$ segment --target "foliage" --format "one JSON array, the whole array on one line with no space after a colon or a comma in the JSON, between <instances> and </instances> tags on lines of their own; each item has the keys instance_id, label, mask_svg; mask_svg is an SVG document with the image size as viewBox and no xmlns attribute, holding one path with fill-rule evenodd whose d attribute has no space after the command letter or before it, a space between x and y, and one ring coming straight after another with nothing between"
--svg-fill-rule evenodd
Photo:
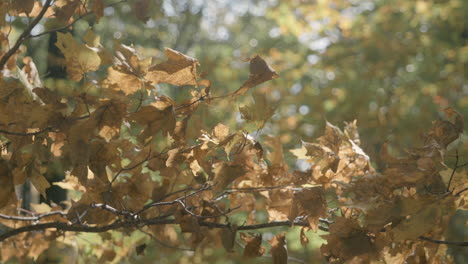
<instances>
[{"instance_id":1,"label":"foliage","mask_svg":"<svg viewBox=\"0 0 468 264\"><path fill-rule=\"evenodd\" d=\"M115 41L112 48L105 48L104 42L92 27L74 35L65 31L86 18L90 24L103 22L106 4L103 0L37 1L1 2L2 17L26 17L29 21L14 44L9 45L11 25L2 20L0 63L2 74L0 89L0 140L2 144L0 167L3 191L0 196L0 237L2 261L25 261L33 259L40 263L58 262L151 261L144 254L161 259L165 256L190 251L179 262L202 262L226 259L256 263L267 254L273 263L285 263L291 259L288 241L298 241L307 248L312 233L319 233L326 242L319 247L322 261L333 262L450 263L455 260L447 252L447 246L466 246L468 242L451 240L447 228L454 215L466 212L468 197L465 166L457 152L455 165L451 168L445 164L448 150L464 131L463 115L450 106L443 109L445 116L426 127L421 146L409 146L405 157L393 157L391 149L378 130L368 139L383 146L378 156L381 166L377 169L361 146L369 137L359 137L357 121L345 122L343 129L327 121L321 136L305 140L298 149L285 144L286 131L297 129L297 120L288 116L273 117L276 111L281 112L280 105L267 94L274 86L259 86L274 79L281 85L297 76L309 78L302 56L291 56L289 64L297 60L300 67L280 64L278 57L290 55L289 50L270 52L271 59L258 55L248 56L248 78L233 67L226 70L236 78L223 81L216 74L227 76L224 71L213 69L213 74L202 71L203 61L170 48L165 49L165 59L142 56L134 46ZM399 65L382 64L374 58L393 60L380 54L388 47L399 51L402 43L367 37L373 29L357 30L367 16L383 17L366 12L354 21L339 21L345 41L331 45L318 67L334 73L330 81L322 84L325 91L331 87L334 94L324 106L340 117L350 110L336 106L343 93L352 92L358 86L347 86L345 75L389 78L401 74ZM60 84L44 81L31 57L25 56L21 46L31 39L53 33L57 34L55 45L64 56L59 62L66 68L68 80ZM40 203L28 205L30 210L22 209L22 201L17 198L15 187L30 182L43 198L51 184L47 177L58 171L66 178L53 184L69 190L71 199L60 205ZM295 34L302 31L299 22L287 18L289 7L279 3L268 15L277 17L282 30ZM134 19L149 22L150 0L141 0L133 2ZM338 6L325 6L304 21L340 17L333 13L348 6ZM429 73L417 75L423 85L435 82L428 80L432 69L421 63L421 71ZM30 32L44 19L51 23L50 29L35 35ZM278 132L277 136L253 136L265 127ZM403 50L416 58L419 39ZM202 113L225 111L209 120L202 120ZM276 227L298 228L294 238ZM349 60L340 53L351 50L360 60ZM369 92L360 92L360 96L372 96L373 82L367 80ZM403 86L392 84L387 93L399 93ZM309 6L293 2L292 6L298 10L308 10ZM147 249L153 243L161 244L156 254ZM297 163L307 164L304 170L290 168ZM411 19L410 15L394 10L396 16ZM242 122L231 122L237 109ZM457 63L447 74L459 75ZM394 115L392 125L407 112L402 113ZM263 229L274 230L267 240ZM250 93L254 104L243 101ZM387 5L377 2L379 13ZM410 93L408 107L416 96ZM363 44L345 47L347 42ZM384 26L389 22L384 21L373 26ZM221 256L213 250L222 247ZM392 102L383 104L393 110ZM420 3L417 10L426 10ZM284 125L295 124L288 130Z\"/></svg>"}]
</instances>

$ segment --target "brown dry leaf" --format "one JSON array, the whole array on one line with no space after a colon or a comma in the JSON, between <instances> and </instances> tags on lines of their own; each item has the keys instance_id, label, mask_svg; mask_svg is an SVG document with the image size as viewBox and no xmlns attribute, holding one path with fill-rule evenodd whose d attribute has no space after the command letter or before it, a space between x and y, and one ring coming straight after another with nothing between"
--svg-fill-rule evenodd
<instances>
[{"instance_id":1,"label":"brown dry leaf","mask_svg":"<svg viewBox=\"0 0 468 264\"><path fill-rule=\"evenodd\" d=\"M288 256L288 254L286 248L285 237L285 233L284 233L277 235L270 240L269 243L271 244L271 248L270 251L272 255L273 259L273 264L287 264Z\"/></svg>"},{"instance_id":2,"label":"brown dry leaf","mask_svg":"<svg viewBox=\"0 0 468 264\"><path fill-rule=\"evenodd\" d=\"M159 97L157 101L149 105L142 107L139 111L134 113L130 115L130 120L133 120L142 125L146 125L143 131L139 136L139 140L143 142L145 140L155 135L161 130L164 134L172 134L174 131L176 123L175 114L174 110L173 103L169 98L163 97Z\"/></svg>"},{"instance_id":3,"label":"brown dry leaf","mask_svg":"<svg viewBox=\"0 0 468 264\"><path fill-rule=\"evenodd\" d=\"M144 252L147 246L146 243L143 243L143 244L136 246L135 251L136 252L138 256L143 256L145 255Z\"/></svg>"},{"instance_id":4,"label":"brown dry leaf","mask_svg":"<svg viewBox=\"0 0 468 264\"><path fill-rule=\"evenodd\" d=\"M150 66L152 62L152 58L141 59L133 46L129 46L116 42L114 42L116 52L114 59L114 65L115 69L123 73L124 73L139 77L143 77L147 73Z\"/></svg>"},{"instance_id":5,"label":"brown dry leaf","mask_svg":"<svg viewBox=\"0 0 468 264\"><path fill-rule=\"evenodd\" d=\"M57 92L51 90L45 87L37 87L33 89L33 92L46 104L59 104L61 99L61 98L57 93Z\"/></svg>"},{"instance_id":6,"label":"brown dry leaf","mask_svg":"<svg viewBox=\"0 0 468 264\"><path fill-rule=\"evenodd\" d=\"M116 256L117 255L115 250L108 249L104 249L100 258L99 257L99 262L102 263L111 262Z\"/></svg>"},{"instance_id":7,"label":"brown dry leaf","mask_svg":"<svg viewBox=\"0 0 468 264\"><path fill-rule=\"evenodd\" d=\"M399 223L390 231L390 235L393 237L394 241L403 241L408 239L412 240L416 240L419 236L424 234L430 231L436 227L439 223L442 212L439 202L434 204L430 204L421 210L417 212L407 216L404 220Z\"/></svg>"},{"instance_id":8,"label":"brown dry leaf","mask_svg":"<svg viewBox=\"0 0 468 264\"><path fill-rule=\"evenodd\" d=\"M260 56L256 55L253 57L247 60L251 62L249 66L250 74L248 80L237 90L231 95L235 96L240 96L246 93L249 89L258 85L262 83L280 77Z\"/></svg>"},{"instance_id":9,"label":"brown dry leaf","mask_svg":"<svg viewBox=\"0 0 468 264\"><path fill-rule=\"evenodd\" d=\"M30 179L32 184L39 192L45 199L46 196L46 189L50 187L51 186L49 182L47 180L37 169L33 168L32 170L31 168L31 174L29 178Z\"/></svg>"},{"instance_id":10,"label":"brown dry leaf","mask_svg":"<svg viewBox=\"0 0 468 264\"><path fill-rule=\"evenodd\" d=\"M137 18L141 21L145 23L149 20L150 16L148 15L149 9L150 0L137 0L134 5L134 11Z\"/></svg>"},{"instance_id":11,"label":"brown dry leaf","mask_svg":"<svg viewBox=\"0 0 468 264\"><path fill-rule=\"evenodd\" d=\"M29 15L32 11L35 4L35 0L17 0L11 2L12 6L11 4L9 11L10 15L14 15L17 16L22 14L23 15L29 16Z\"/></svg>"},{"instance_id":12,"label":"brown dry leaf","mask_svg":"<svg viewBox=\"0 0 468 264\"><path fill-rule=\"evenodd\" d=\"M219 142L223 141L229 134L229 127L221 123L219 123L213 128L213 132L212 133L215 138L218 139Z\"/></svg>"},{"instance_id":13,"label":"brown dry leaf","mask_svg":"<svg viewBox=\"0 0 468 264\"><path fill-rule=\"evenodd\" d=\"M145 78L155 84L162 82L179 86L186 85L197 85L197 65L199 65L198 60L171 49L166 47L166 55L168 60L165 62L151 66Z\"/></svg>"},{"instance_id":14,"label":"brown dry leaf","mask_svg":"<svg viewBox=\"0 0 468 264\"><path fill-rule=\"evenodd\" d=\"M293 191L288 189L284 189L280 190L273 190L268 192L267 203L266 209L269 215L269 221L281 221L288 220L290 215L291 207L293 200Z\"/></svg>"},{"instance_id":15,"label":"brown dry leaf","mask_svg":"<svg viewBox=\"0 0 468 264\"><path fill-rule=\"evenodd\" d=\"M7 161L0 159L0 181L2 186L2 190L0 192L0 209L6 206L9 202L13 201L12 198L15 197L14 185L13 184L13 175L11 174L9 166Z\"/></svg>"},{"instance_id":16,"label":"brown dry leaf","mask_svg":"<svg viewBox=\"0 0 468 264\"><path fill-rule=\"evenodd\" d=\"M62 22L68 22L74 14L78 7L80 6L81 2L80 0L56 0L54 6L56 7L55 10L55 17Z\"/></svg>"},{"instance_id":17,"label":"brown dry leaf","mask_svg":"<svg viewBox=\"0 0 468 264\"><path fill-rule=\"evenodd\" d=\"M235 242L237 231L237 225L233 225L228 228L223 228L219 230L219 232L223 246L226 250L227 252L231 252L235 251L233 249Z\"/></svg>"},{"instance_id":18,"label":"brown dry leaf","mask_svg":"<svg viewBox=\"0 0 468 264\"><path fill-rule=\"evenodd\" d=\"M262 128L268 120L272 117L280 103L272 103L268 101L266 95L261 93L253 93L254 103L251 105L245 105L238 108L242 116L242 118L248 121L256 123L258 129Z\"/></svg>"},{"instance_id":19,"label":"brown dry leaf","mask_svg":"<svg viewBox=\"0 0 468 264\"><path fill-rule=\"evenodd\" d=\"M458 112L451 107L447 107L449 108L444 109L444 112L447 117L453 119L453 121L447 120L440 120L434 121L432 127L428 133L426 133L426 141L429 142L432 140L434 140L444 148L446 148L449 144L457 139L464 130L464 123L463 116Z\"/></svg>"},{"instance_id":20,"label":"brown dry leaf","mask_svg":"<svg viewBox=\"0 0 468 264\"><path fill-rule=\"evenodd\" d=\"M36 17L39 15L43 8L42 2L40 1L35 1L34 4L32 11L29 13L29 17ZM54 16L54 12L53 8L49 8L44 15L43 18L50 18ZM20 15L22 15L21 13Z\"/></svg>"},{"instance_id":21,"label":"brown dry leaf","mask_svg":"<svg viewBox=\"0 0 468 264\"><path fill-rule=\"evenodd\" d=\"M106 168L111 168L116 171L121 170L121 161L119 149L127 141L121 140L114 140L110 142L101 139L97 139L92 141L90 145L89 162L89 167L96 177L100 179L104 182L108 182L109 180L108 173Z\"/></svg>"},{"instance_id":22,"label":"brown dry leaf","mask_svg":"<svg viewBox=\"0 0 468 264\"><path fill-rule=\"evenodd\" d=\"M89 47L96 48L100 46L100 36L95 34L90 26L83 37L83 42L84 40L85 44L89 46Z\"/></svg>"},{"instance_id":23,"label":"brown dry leaf","mask_svg":"<svg viewBox=\"0 0 468 264\"><path fill-rule=\"evenodd\" d=\"M8 12L9 10L9 3L5 1L0 1L0 17L4 18ZM6 19L0 19L0 27L3 27L6 23ZM2 53L0 49L0 51L0 56Z\"/></svg>"},{"instance_id":24,"label":"brown dry leaf","mask_svg":"<svg viewBox=\"0 0 468 264\"><path fill-rule=\"evenodd\" d=\"M103 84L107 88L118 91L123 91L127 95L133 94L143 88L147 87L147 83L143 78L147 72L152 60L151 58L144 59L140 59L133 46L129 46L115 42L114 44L116 48L116 54L113 60L114 62L114 66L108 68L108 75Z\"/></svg>"},{"instance_id":25,"label":"brown dry leaf","mask_svg":"<svg viewBox=\"0 0 468 264\"><path fill-rule=\"evenodd\" d=\"M289 167L284 159L283 146L280 137L268 137L265 143L270 149L267 155L267 159L269 160L271 165L268 168L268 176L262 178L263 184L270 186L279 184L281 182L287 181L289 174Z\"/></svg>"},{"instance_id":26,"label":"brown dry leaf","mask_svg":"<svg viewBox=\"0 0 468 264\"><path fill-rule=\"evenodd\" d=\"M328 122L326 122L325 134L321 137L318 139L321 145L323 145L327 147L332 150L335 155L338 155L342 141L343 136L343 132L336 126L335 126Z\"/></svg>"},{"instance_id":27,"label":"brown dry leaf","mask_svg":"<svg viewBox=\"0 0 468 264\"><path fill-rule=\"evenodd\" d=\"M174 216L175 216L175 221L180 225L181 231L181 232L196 233L200 233L200 226L197 218L191 215L189 215L184 211L181 209L176 212Z\"/></svg>"},{"instance_id":28,"label":"brown dry leaf","mask_svg":"<svg viewBox=\"0 0 468 264\"><path fill-rule=\"evenodd\" d=\"M112 139L118 136L120 132L120 128L124 117L126 113L126 109L127 105L119 101L111 100L102 101L102 105L93 112L90 117L89 122L91 122L93 127L97 128L99 132L98 134L108 142Z\"/></svg>"},{"instance_id":29,"label":"brown dry leaf","mask_svg":"<svg viewBox=\"0 0 468 264\"><path fill-rule=\"evenodd\" d=\"M300 241L302 246L305 247L308 245L309 241L309 239L305 233L306 232L307 232L309 228L303 227L301 228L300 237Z\"/></svg>"},{"instance_id":30,"label":"brown dry leaf","mask_svg":"<svg viewBox=\"0 0 468 264\"><path fill-rule=\"evenodd\" d=\"M64 54L66 62L67 72L69 76L72 80L77 81L81 80L84 74L90 71L94 71L98 69L101 63L101 59L95 50L83 44L78 43L76 39L69 33L66 34L58 32L57 35L57 41L55 44L60 50Z\"/></svg>"},{"instance_id":31,"label":"brown dry leaf","mask_svg":"<svg viewBox=\"0 0 468 264\"><path fill-rule=\"evenodd\" d=\"M240 232L240 237L246 244L245 248L244 249L243 256L246 258L252 258L259 257L263 255L265 251L265 247L261 246L262 242L262 235L260 234L247 233Z\"/></svg>"},{"instance_id":32,"label":"brown dry leaf","mask_svg":"<svg viewBox=\"0 0 468 264\"><path fill-rule=\"evenodd\" d=\"M108 82L108 87L114 90L119 91L123 91L125 95L129 95L134 93L138 91L144 87L144 82L137 76L120 72L120 71L114 69L114 67L108 67L108 75L106 81L106 85Z\"/></svg>"},{"instance_id":33,"label":"brown dry leaf","mask_svg":"<svg viewBox=\"0 0 468 264\"><path fill-rule=\"evenodd\" d=\"M243 165L232 163L234 162L221 162L213 165L214 180L215 184L213 189L215 193L219 192L223 190L236 179L244 175L246 171Z\"/></svg>"},{"instance_id":34,"label":"brown dry leaf","mask_svg":"<svg viewBox=\"0 0 468 264\"><path fill-rule=\"evenodd\" d=\"M99 23L100 18L104 16L104 0L95 0L92 9L96 17L96 23Z\"/></svg>"},{"instance_id":35,"label":"brown dry leaf","mask_svg":"<svg viewBox=\"0 0 468 264\"><path fill-rule=\"evenodd\" d=\"M88 120L82 122L78 122L70 128L67 140L68 140L68 144L66 146L68 150L73 167L71 174L77 177L81 183L85 184L87 180L88 170L87 165L89 160L90 154L90 150L89 141L94 129L90 121Z\"/></svg>"},{"instance_id":36,"label":"brown dry leaf","mask_svg":"<svg viewBox=\"0 0 468 264\"><path fill-rule=\"evenodd\" d=\"M335 222L331 224L329 230L330 234L321 236L327 240L327 244L322 245L320 249L323 256L329 261L347 262L357 256L359 256L362 260L374 258L377 254L378 250L376 246L372 241L371 237L368 235L368 231L360 227L357 221L341 217L335 217Z\"/></svg>"},{"instance_id":37,"label":"brown dry leaf","mask_svg":"<svg viewBox=\"0 0 468 264\"><path fill-rule=\"evenodd\" d=\"M310 226L315 233L318 230L319 218L327 216L327 205L323 186L318 186L316 187L308 188L304 188L300 191L296 192L294 195L293 201L289 217L289 220L293 220L297 217L302 215L307 216L308 221Z\"/></svg>"}]
</instances>

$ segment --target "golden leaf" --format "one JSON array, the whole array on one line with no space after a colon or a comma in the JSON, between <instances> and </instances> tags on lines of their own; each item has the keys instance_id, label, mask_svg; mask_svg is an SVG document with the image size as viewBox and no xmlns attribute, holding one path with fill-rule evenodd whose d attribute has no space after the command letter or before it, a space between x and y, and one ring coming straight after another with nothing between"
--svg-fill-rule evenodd
<instances>
[{"instance_id":1,"label":"golden leaf","mask_svg":"<svg viewBox=\"0 0 468 264\"><path fill-rule=\"evenodd\" d=\"M196 68L199 64L197 59L195 59L176 51L166 47L166 55L168 59L167 61L153 66L149 69L146 79L150 80L154 84L161 83L161 82L175 85L179 86L186 85L197 85L197 72Z\"/></svg>"},{"instance_id":2,"label":"golden leaf","mask_svg":"<svg viewBox=\"0 0 468 264\"><path fill-rule=\"evenodd\" d=\"M76 39L69 33L62 33L58 32L56 45L64 55L66 60L67 72L69 76L72 80L77 81L81 80L82 76L86 73L90 71L94 71L98 69L101 62L100 58L96 51L89 47L83 44L78 43Z\"/></svg>"}]
</instances>

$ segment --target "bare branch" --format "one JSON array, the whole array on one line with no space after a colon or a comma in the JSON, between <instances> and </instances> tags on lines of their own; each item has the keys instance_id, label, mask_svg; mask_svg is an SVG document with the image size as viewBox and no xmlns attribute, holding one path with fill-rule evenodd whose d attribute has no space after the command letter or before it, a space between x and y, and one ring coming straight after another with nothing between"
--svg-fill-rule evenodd
<instances>
[{"instance_id":1,"label":"bare branch","mask_svg":"<svg viewBox=\"0 0 468 264\"><path fill-rule=\"evenodd\" d=\"M463 192L467 190L468 190L468 187L465 188L456 193L455 196L458 196Z\"/></svg>"},{"instance_id":2,"label":"bare branch","mask_svg":"<svg viewBox=\"0 0 468 264\"><path fill-rule=\"evenodd\" d=\"M84 14L83 14L76 18L70 23L64 26L57 28L45 31L41 33L35 35L31 35L27 38L34 38L38 37L55 32L61 31L67 29L71 27L77 22L95 13L93 12L95 11L89 11ZM122 0L115 3L107 5L106 7L111 7L117 5L121 3L126 2L126 0Z\"/></svg>"},{"instance_id":3,"label":"bare branch","mask_svg":"<svg viewBox=\"0 0 468 264\"><path fill-rule=\"evenodd\" d=\"M149 160L151 155L151 150L150 150L145 158L145 159L142 160L134 165L123 168L120 169L114 176L110 184L112 185L112 184L122 172L131 170L136 168L141 165L145 162ZM161 154L160 152L159 156Z\"/></svg>"},{"instance_id":4,"label":"bare branch","mask_svg":"<svg viewBox=\"0 0 468 264\"><path fill-rule=\"evenodd\" d=\"M467 247L468 246L468 242L461 241L463 242L455 241L450 241L436 240L428 238L423 236L419 236L419 239L433 243L440 244L452 245L459 246Z\"/></svg>"},{"instance_id":5,"label":"bare branch","mask_svg":"<svg viewBox=\"0 0 468 264\"><path fill-rule=\"evenodd\" d=\"M67 214L61 211L53 211L47 213L35 215L35 216L26 217L18 216L11 216L3 214L0 214L0 218L6 219L8 220L27 221L37 221L43 218L56 215L61 215L59 216L65 217L66 215Z\"/></svg>"},{"instance_id":6,"label":"bare branch","mask_svg":"<svg viewBox=\"0 0 468 264\"><path fill-rule=\"evenodd\" d=\"M52 127L48 127L43 129L42 129L36 132L31 132L27 133L21 132L14 132L3 130L0 129L0 133L9 135L22 136L33 136L41 134L45 132L54 132Z\"/></svg>"},{"instance_id":7,"label":"bare branch","mask_svg":"<svg viewBox=\"0 0 468 264\"><path fill-rule=\"evenodd\" d=\"M46 1L40 13L39 14L29 25L22 33L17 40L13 47L6 52L4 56L0 58L0 70L3 70L4 67L7 62L11 56L13 56L19 48L23 42L31 36L30 34L33 28L38 24L45 14L50 6L52 0L46 0Z\"/></svg>"},{"instance_id":8,"label":"bare branch","mask_svg":"<svg viewBox=\"0 0 468 264\"><path fill-rule=\"evenodd\" d=\"M456 150L456 154L455 158L456 156L455 164L450 177L447 187L446 191L449 192L450 190L450 186L453 178L458 167L459 156L458 149Z\"/></svg>"}]
</instances>

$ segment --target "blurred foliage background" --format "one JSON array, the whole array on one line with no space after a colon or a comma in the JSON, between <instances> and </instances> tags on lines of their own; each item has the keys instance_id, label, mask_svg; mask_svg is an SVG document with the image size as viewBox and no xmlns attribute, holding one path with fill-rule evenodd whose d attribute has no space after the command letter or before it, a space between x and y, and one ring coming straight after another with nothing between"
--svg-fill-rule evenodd
<instances>
[{"instance_id":1,"label":"blurred foliage background","mask_svg":"<svg viewBox=\"0 0 468 264\"><path fill-rule=\"evenodd\" d=\"M248 78L248 64L244 61L255 54L262 55L281 77L256 88L234 103L221 100L200 106L191 124L198 129L209 130L220 121L234 129L242 129L261 140L263 135L280 136L285 150L300 147L301 140L311 141L322 133L325 120L342 127L343 121L357 120L363 148L379 170L383 168L379 160L379 149L387 140L396 154L403 153L405 148L422 143L421 136L435 118L439 117L441 109L451 106L468 117L468 85L465 79L468 75L465 66L468 60L468 32L467 25L468 2L461 0L420 0L416 1L396 0L318 0L314 1L242 0L154 0L145 7L138 6L137 1L129 1L104 9L105 15L98 23L91 17L78 21L73 28L73 34L81 38L90 26L101 38L101 44L110 51L115 43L133 44L143 57L154 57L156 61L164 61L164 48L168 47L198 59L204 76L212 82L211 91L214 97L234 91ZM152 263L157 258L159 263L202 263L198 254L204 255L203 260L214 263L237 263L230 255L231 261L222 260L227 256L223 249L194 253L168 247L153 241L146 250L146 257L131 254L120 262ZM47 86L59 89L67 84L63 77L54 73L54 56L61 56L54 48L54 36L46 35L28 42L27 54L33 57ZM318 235L309 233L312 241L308 248L303 248L298 241L298 230L294 229L288 233L288 246L291 256L314 263L320 259L318 251L321 241ZM261 127L257 124L249 124L242 119L239 106L262 103L261 107L278 106L271 120ZM155 88L158 93L167 94L178 102L191 98L189 89L161 85ZM93 250L98 250L100 244L83 234L78 240ZM19 34L26 27L27 19L18 18L12 23L15 27L12 34ZM462 161L468 159L468 149L462 139L450 149L459 148ZM121 237L123 248L126 242L136 246L142 237ZM40 33L55 25L45 23L34 28L33 34ZM102 70L90 75L91 79L102 79L106 72ZM293 161L292 153L285 151L286 160ZM147 17L146 24L136 17L142 15ZM454 159L450 157L446 164L453 165ZM305 165L289 164L293 168ZM253 94L264 101L253 99ZM269 230L263 239L269 239ZM272 261L266 256L265 263Z\"/></svg>"}]
</instances>

